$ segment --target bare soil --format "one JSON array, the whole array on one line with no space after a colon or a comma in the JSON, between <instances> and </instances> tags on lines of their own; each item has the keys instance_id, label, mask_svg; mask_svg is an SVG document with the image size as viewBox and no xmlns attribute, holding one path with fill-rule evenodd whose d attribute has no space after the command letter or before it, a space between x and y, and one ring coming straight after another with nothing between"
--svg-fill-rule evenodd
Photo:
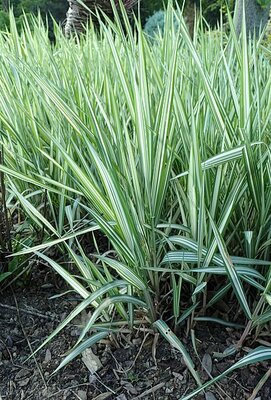
<instances>
[{"instance_id":1,"label":"bare soil","mask_svg":"<svg viewBox=\"0 0 271 400\"><path fill-rule=\"evenodd\" d=\"M128 400L132 399L155 400L164 400L181 399L186 394L196 388L194 381L183 362L181 355L169 346L161 336L154 348L154 334L143 327L135 331L121 330L112 341L106 340L93 348L93 352L97 355L103 366L93 375L84 364L80 356L58 373L51 376L65 353L74 345L78 336L78 325L70 325L33 357L28 360L29 354L40 345L59 323L78 303L79 299L71 292L64 296L53 299L48 299L54 295L63 293L65 288L59 278L42 268L33 273L32 281L25 287L13 286L0 293L0 400L43 400L47 399L56 400L105 400ZM214 324L198 324L195 330L196 341L200 360L205 359L204 363L214 377L221 373L246 354L250 346L255 347L260 344L246 343L247 348L243 349L242 353L219 360L214 356L214 352L222 352L240 338L241 332ZM219 399L240 400L248 399L259 381L271 365L267 362L239 370L231 374L227 379L223 379L207 393L194 397L194 400L206 399L211 400ZM185 332L180 332L180 338L188 348L203 381L209 379L194 351L189 337L185 337ZM271 399L271 380L268 380L257 395L257 399L266 400ZM156 347L155 359L153 351Z\"/></svg>"}]
</instances>

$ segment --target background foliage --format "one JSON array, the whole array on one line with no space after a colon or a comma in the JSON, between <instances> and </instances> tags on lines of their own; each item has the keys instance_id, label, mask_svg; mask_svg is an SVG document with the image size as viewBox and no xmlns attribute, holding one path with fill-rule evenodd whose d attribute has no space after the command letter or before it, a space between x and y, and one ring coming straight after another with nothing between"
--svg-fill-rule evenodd
<instances>
[{"instance_id":1,"label":"background foliage","mask_svg":"<svg viewBox=\"0 0 271 400\"><path fill-rule=\"evenodd\" d=\"M32 13L36 14L39 10L44 20L50 13L58 22L63 23L66 17L66 13L68 8L68 4L67 0L60 0L56 1L50 0L47 1L43 0L2 0L0 7L0 29L4 29L6 25L9 26L8 11L10 6L12 7L19 26L21 25L23 9L26 14ZM226 5L228 5L232 10L234 5L234 0L216 0L212 1L206 0L202 0L202 8L204 16L211 24L215 24L219 17L221 6L226 12ZM163 9L166 2L163 0L141 0L142 18L144 20L155 12ZM186 3L186 7L190 14L193 10L194 4L199 8L200 2L199 0L188 0ZM183 0L177 0L177 1L181 7L183 3Z\"/></svg>"},{"instance_id":2,"label":"background foliage","mask_svg":"<svg viewBox=\"0 0 271 400\"><path fill-rule=\"evenodd\" d=\"M9 8L12 7L18 26L21 26L22 15L24 11L27 15L31 13L36 14L40 11L41 15L45 20L47 15L51 14L57 21L61 22L65 21L68 4L66 0L59 0L55 1L51 0L9 0L11 1L2 0L0 7L0 29L4 29L6 25L9 26L9 20L8 16Z\"/></svg>"}]
</instances>

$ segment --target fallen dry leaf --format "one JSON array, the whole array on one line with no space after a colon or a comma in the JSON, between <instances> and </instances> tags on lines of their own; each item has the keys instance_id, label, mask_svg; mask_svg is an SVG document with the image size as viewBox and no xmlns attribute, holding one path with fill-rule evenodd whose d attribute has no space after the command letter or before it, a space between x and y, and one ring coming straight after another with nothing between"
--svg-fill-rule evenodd
<instances>
[{"instance_id":1,"label":"fallen dry leaf","mask_svg":"<svg viewBox=\"0 0 271 400\"><path fill-rule=\"evenodd\" d=\"M87 392L82 390L79 390L77 394L79 396L80 400L87 400Z\"/></svg>"},{"instance_id":2,"label":"fallen dry leaf","mask_svg":"<svg viewBox=\"0 0 271 400\"><path fill-rule=\"evenodd\" d=\"M45 363L47 363L51 361L52 355L51 357L51 352L48 348L46 351L44 362L45 360Z\"/></svg>"},{"instance_id":3,"label":"fallen dry leaf","mask_svg":"<svg viewBox=\"0 0 271 400\"><path fill-rule=\"evenodd\" d=\"M90 348L88 349L86 349L82 354L82 360L90 372L92 374L93 374L101 368L102 366L101 362L98 356L96 356Z\"/></svg>"},{"instance_id":4,"label":"fallen dry leaf","mask_svg":"<svg viewBox=\"0 0 271 400\"><path fill-rule=\"evenodd\" d=\"M106 392L102 393L93 399L94 400L104 400L111 396L112 394L112 392Z\"/></svg>"},{"instance_id":5,"label":"fallen dry leaf","mask_svg":"<svg viewBox=\"0 0 271 400\"><path fill-rule=\"evenodd\" d=\"M204 354L202 361L202 366L204 370L210 374L212 373L212 359L210 355L211 354L205 353L207 354Z\"/></svg>"},{"instance_id":6,"label":"fallen dry leaf","mask_svg":"<svg viewBox=\"0 0 271 400\"><path fill-rule=\"evenodd\" d=\"M212 392L206 392L205 395L205 400L217 400L215 396L214 396Z\"/></svg>"},{"instance_id":7,"label":"fallen dry leaf","mask_svg":"<svg viewBox=\"0 0 271 400\"><path fill-rule=\"evenodd\" d=\"M127 396L126 398L125 394L119 394L121 395L117 396L115 400L127 400Z\"/></svg>"}]
</instances>

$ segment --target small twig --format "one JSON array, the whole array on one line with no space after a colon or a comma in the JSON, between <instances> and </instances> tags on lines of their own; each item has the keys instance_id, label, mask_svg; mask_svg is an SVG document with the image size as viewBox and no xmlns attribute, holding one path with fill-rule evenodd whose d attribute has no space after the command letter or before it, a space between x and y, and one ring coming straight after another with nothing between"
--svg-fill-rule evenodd
<instances>
[{"instance_id":1,"label":"small twig","mask_svg":"<svg viewBox=\"0 0 271 400\"><path fill-rule=\"evenodd\" d=\"M218 382L216 382L215 385L218 389L218 393L219 397L223 399L228 398L230 400L231 400L231 398L222 388ZM203 363L197 352L196 353L197 359L198 359L201 366L210 379L214 379L214 376L211 374ZM221 391L222 395L220 393Z\"/></svg>"},{"instance_id":2,"label":"small twig","mask_svg":"<svg viewBox=\"0 0 271 400\"><path fill-rule=\"evenodd\" d=\"M19 307L18 306L17 300L13 291L13 295L17 310L18 321L19 321L21 328L27 342L27 343L32 355L42 380L45 388L47 389L47 385L41 369L34 354L31 344L26 333L23 325L21 320Z\"/></svg>"},{"instance_id":3,"label":"small twig","mask_svg":"<svg viewBox=\"0 0 271 400\"><path fill-rule=\"evenodd\" d=\"M77 394L75 391L71 390L70 389L71 392L75 397L76 398L80 400L82 400L82 398L78 395Z\"/></svg>"},{"instance_id":4,"label":"small twig","mask_svg":"<svg viewBox=\"0 0 271 400\"><path fill-rule=\"evenodd\" d=\"M250 332L250 331L252 327L252 321L249 321L247 324L245 329L243 333L236 346L238 348L236 349L241 349L243 345L243 344L247 337Z\"/></svg>"},{"instance_id":5,"label":"small twig","mask_svg":"<svg viewBox=\"0 0 271 400\"><path fill-rule=\"evenodd\" d=\"M264 303L264 297L261 297L257 304L253 313L252 318L247 324L247 325L242 335L237 344L237 348L239 349L242 348L243 344L251 330L253 325L253 320L257 315L261 308Z\"/></svg>"},{"instance_id":6,"label":"small twig","mask_svg":"<svg viewBox=\"0 0 271 400\"><path fill-rule=\"evenodd\" d=\"M95 376L97 380L105 389L113 394L116 394L116 392L106 385L99 379L99 375L96 373L95 372Z\"/></svg>"},{"instance_id":7,"label":"small twig","mask_svg":"<svg viewBox=\"0 0 271 400\"><path fill-rule=\"evenodd\" d=\"M157 369L157 362L156 355L157 345L159 338L159 333L155 333L153 342L152 347L152 356L156 367Z\"/></svg>"},{"instance_id":8,"label":"small twig","mask_svg":"<svg viewBox=\"0 0 271 400\"><path fill-rule=\"evenodd\" d=\"M17 368L24 369L28 371L31 371L31 369L21 365L15 363L12 355L11 352L8 347L4 341L0 339L0 343L2 343L2 344L5 348L10 358L10 360L13 366ZM0 399L1 400L1 397Z\"/></svg>"},{"instance_id":9,"label":"small twig","mask_svg":"<svg viewBox=\"0 0 271 400\"><path fill-rule=\"evenodd\" d=\"M149 335L149 333L147 333L144 337L140 346L139 351L138 351L136 356L135 359L134 359L132 364L129 368L125 370L125 373L129 372L134 366L138 358L141 353L143 347Z\"/></svg>"},{"instance_id":10,"label":"small twig","mask_svg":"<svg viewBox=\"0 0 271 400\"><path fill-rule=\"evenodd\" d=\"M271 376L271 368L269 368L269 369L260 380L257 385L253 391L252 395L250 396L248 400L254 400L259 392L262 388L266 382Z\"/></svg>"},{"instance_id":11,"label":"small twig","mask_svg":"<svg viewBox=\"0 0 271 400\"><path fill-rule=\"evenodd\" d=\"M144 396L148 396L147 395L155 393L156 391L162 388L165 384L165 382L162 382L158 384L149 389L142 393L138 396L133 399L136 400L141 399L146 397Z\"/></svg>"},{"instance_id":12,"label":"small twig","mask_svg":"<svg viewBox=\"0 0 271 400\"><path fill-rule=\"evenodd\" d=\"M13 365L14 365L13 358L11 353L8 347L4 341L0 339L0 343L2 343L4 347L5 347L7 352L8 352L10 359Z\"/></svg>"},{"instance_id":13,"label":"small twig","mask_svg":"<svg viewBox=\"0 0 271 400\"><path fill-rule=\"evenodd\" d=\"M38 317L51 320L55 320L59 322L60 322L58 318L51 316L46 315L39 312L27 310L15 307L16 306L7 305L0 303L0 307L14 311L18 311L19 310L20 312L32 315Z\"/></svg>"},{"instance_id":14,"label":"small twig","mask_svg":"<svg viewBox=\"0 0 271 400\"><path fill-rule=\"evenodd\" d=\"M91 384L89 383L81 383L83 384L74 385L60 390L48 396L48 399L56 396L65 391L71 390L73 389L77 389L78 387L85 386L91 386Z\"/></svg>"}]
</instances>

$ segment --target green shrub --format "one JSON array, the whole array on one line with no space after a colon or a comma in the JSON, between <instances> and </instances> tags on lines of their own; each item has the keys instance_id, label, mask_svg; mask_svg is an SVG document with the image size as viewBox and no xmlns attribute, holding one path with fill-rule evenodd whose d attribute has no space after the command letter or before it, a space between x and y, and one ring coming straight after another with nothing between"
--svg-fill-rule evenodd
<instances>
[{"instance_id":1,"label":"green shrub","mask_svg":"<svg viewBox=\"0 0 271 400\"><path fill-rule=\"evenodd\" d=\"M163 36L165 28L166 19L166 15L165 11L160 10L160 11L155 12L152 16L148 17L145 25L144 28L145 33L149 36L153 38L158 34L160 34ZM174 23L175 29L178 29L179 24L176 18L174 18Z\"/></svg>"}]
</instances>

